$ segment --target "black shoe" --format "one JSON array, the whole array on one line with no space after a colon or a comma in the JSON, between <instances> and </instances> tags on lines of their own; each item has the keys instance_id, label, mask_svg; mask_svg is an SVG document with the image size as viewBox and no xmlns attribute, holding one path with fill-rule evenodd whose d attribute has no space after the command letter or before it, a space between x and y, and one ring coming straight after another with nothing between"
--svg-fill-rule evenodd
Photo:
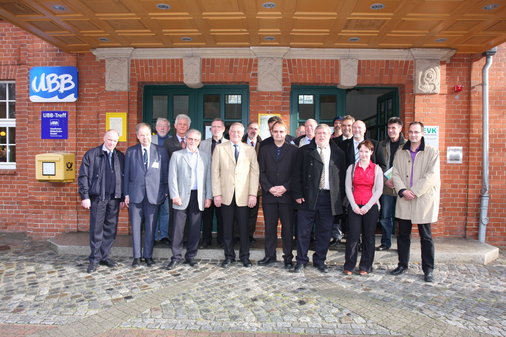
<instances>
[{"instance_id":1,"label":"black shoe","mask_svg":"<svg viewBox=\"0 0 506 337\"><path fill-rule=\"evenodd\" d=\"M100 261L99 264L102 265L106 266L110 268L111 268L116 266L116 262L110 259L107 259Z\"/></svg>"},{"instance_id":2,"label":"black shoe","mask_svg":"<svg viewBox=\"0 0 506 337\"><path fill-rule=\"evenodd\" d=\"M376 250L379 251L385 251L390 249L391 248L384 245L381 245L377 247Z\"/></svg>"},{"instance_id":3,"label":"black shoe","mask_svg":"<svg viewBox=\"0 0 506 337\"><path fill-rule=\"evenodd\" d=\"M270 264L275 263L277 261L276 258L264 257L264 258L258 261L258 265L265 266L269 265Z\"/></svg>"},{"instance_id":4,"label":"black shoe","mask_svg":"<svg viewBox=\"0 0 506 337\"><path fill-rule=\"evenodd\" d=\"M199 247L199 248L204 249L205 249L209 248L212 244L211 242L207 241L203 242L202 242Z\"/></svg>"},{"instance_id":5,"label":"black shoe","mask_svg":"<svg viewBox=\"0 0 506 337\"><path fill-rule=\"evenodd\" d=\"M154 262L153 258L146 258L145 261L147 266L150 267L154 264L156 263Z\"/></svg>"},{"instance_id":6,"label":"black shoe","mask_svg":"<svg viewBox=\"0 0 506 337\"><path fill-rule=\"evenodd\" d=\"M184 263L187 264L192 267L196 266L198 264L196 260L192 258L190 259L186 259Z\"/></svg>"},{"instance_id":7,"label":"black shoe","mask_svg":"<svg viewBox=\"0 0 506 337\"><path fill-rule=\"evenodd\" d=\"M313 264L315 268L319 270L320 272L324 273L328 273L329 271L328 266L323 263L324 264Z\"/></svg>"},{"instance_id":8,"label":"black shoe","mask_svg":"<svg viewBox=\"0 0 506 337\"><path fill-rule=\"evenodd\" d=\"M96 271L97 267L97 265L93 263L90 263L87 269L87 273L92 273Z\"/></svg>"},{"instance_id":9,"label":"black shoe","mask_svg":"<svg viewBox=\"0 0 506 337\"><path fill-rule=\"evenodd\" d=\"M226 268L227 268L234 262L236 261L233 259L226 258L221 264L221 267Z\"/></svg>"},{"instance_id":10,"label":"black shoe","mask_svg":"<svg viewBox=\"0 0 506 337\"><path fill-rule=\"evenodd\" d=\"M134 258L132 263L132 267L135 267L140 266L140 259L138 258Z\"/></svg>"},{"instance_id":11,"label":"black shoe","mask_svg":"<svg viewBox=\"0 0 506 337\"><path fill-rule=\"evenodd\" d=\"M248 259L244 259L243 261L242 259L243 266L247 268L252 267L252 264L250 260Z\"/></svg>"},{"instance_id":12,"label":"black shoe","mask_svg":"<svg viewBox=\"0 0 506 337\"><path fill-rule=\"evenodd\" d=\"M433 273L432 271L429 271L424 274L424 281L426 282L430 282L430 283L434 282L434 278Z\"/></svg>"},{"instance_id":13,"label":"black shoe","mask_svg":"<svg viewBox=\"0 0 506 337\"><path fill-rule=\"evenodd\" d=\"M406 272L408 268L403 266L398 266L398 267L390 272L390 274L395 276L396 275L400 275Z\"/></svg>"},{"instance_id":14,"label":"black shoe","mask_svg":"<svg viewBox=\"0 0 506 337\"><path fill-rule=\"evenodd\" d=\"M332 238L329 244L329 246L337 246L340 242L341 244L341 240L337 238Z\"/></svg>"},{"instance_id":15,"label":"black shoe","mask_svg":"<svg viewBox=\"0 0 506 337\"><path fill-rule=\"evenodd\" d=\"M172 260L166 267L167 270L171 270L173 269L181 263L181 261L179 260Z\"/></svg>"},{"instance_id":16,"label":"black shoe","mask_svg":"<svg viewBox=\"0 0 506 337\"><path fill-rule=\"evenodd\" d=\"M302 271L305 267L306 266L302 263L297 262L294 268L290 270L290 272L295 273L301 273Z\"/></svg>"},{"instance_id":17,"label":"black shoe","mask_svg":"<svg viewBox=\"0 0 506 337\"><path fill-rule=\"evenodd\" d=\"M285 261L284 264L284 268L287 269L292 269L293 267L293 262L291 261Z\"/></svg>"}]
</instances>

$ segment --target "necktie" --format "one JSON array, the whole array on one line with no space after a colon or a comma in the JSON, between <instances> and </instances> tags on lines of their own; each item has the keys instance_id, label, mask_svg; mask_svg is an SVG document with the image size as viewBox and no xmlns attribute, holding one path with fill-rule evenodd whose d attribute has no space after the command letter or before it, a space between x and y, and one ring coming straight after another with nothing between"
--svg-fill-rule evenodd
<instances>
[{"instance_id":1,"label":"necktie","mask_svg":"<svg viewBox=\"0 0 506 337\"><path fill-rule=\"evenodd\" d=\"M251 146L254 147L255 147L255 144L252 140L251 142Z\"/></svg>"},{"instance_id":2,"label":"necktie","mask_svg":"<svg viewBox=\"0 0 506 337\"><path fill-rule=\"evenodd\" d=\"M108 152L108 155L109 163L111 167L112 169L113 167L113 159L112 161L113 157L113 152L111 151L112 152Z\"/></svg>"},{"instance_id":3,"label":"necktie","mask_svg":"<svg viewBox=\"0 0 506 337\"><path fill-rule=\"evenodd\" d=\"M355 163L358 162L358 161L360 157L359 158L359 153L358 148L355 148Z\"/></svg>"},{"instance_id":4,"label":"necktie","mask_svg":"<svg viewBox=\"0 0 506 337\"><path fill-rule=\"evenodd\" d=\"M237 163L238 155L239 155L238 146L237 144L234 144L234 154L235 160Z\"/></svg>"},{"instance_id":5,"label":"necktie","mask_svg":"<svg viewBox=\"0 0 506 337\"><path fill-rule=\"evenodd\" d=\"M323 149L324 148L318 147L319 152L321 159L323 163L323 168L319 184L319 188L322 189L325 187L325 175L326 171L325 158L325 153Z\"/></svg>"},{"instance_id":6,"label":"necktie","mask_svg":"<svg viewBox=\"0 0 506 337\"><path fill-rule=\"evenodd\" d=\"M186 145L185 138L181 138L181 142L180 143L182 148L185 149L186 147Z\"/></svg>"},{"instance_id":7,"label":"necktie","mask_svg":"<svg viewBox=\"0 0 506 337\"><path fill-rule=\"evenodd\" d=\"M146 170L148 166L148 158L147 149L144 148L143 151L143 161L145 168Z\"/></svg>"}]
</instances>

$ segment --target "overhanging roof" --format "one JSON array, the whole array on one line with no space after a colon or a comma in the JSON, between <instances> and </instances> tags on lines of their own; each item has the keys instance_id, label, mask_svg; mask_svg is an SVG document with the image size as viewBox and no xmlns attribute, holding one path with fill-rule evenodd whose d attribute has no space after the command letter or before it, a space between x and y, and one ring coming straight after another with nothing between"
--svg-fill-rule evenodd
<instances>
[{"instance_id":1,"label":"overhanging roof","mask_svg":"<svg viewBox=\"0 0 506 337\"><path fill-rule=\"evenodd\" d=\"M258 46L304 48L389 49L428 48L451 48L463 53L483 52L506 41L506 0L319 0L147 0L0 0L0 17L20 27L68 52L84 52L97 48L131 47L136 48L177 48L254 47Z\"/></svg>"}]
</instances>

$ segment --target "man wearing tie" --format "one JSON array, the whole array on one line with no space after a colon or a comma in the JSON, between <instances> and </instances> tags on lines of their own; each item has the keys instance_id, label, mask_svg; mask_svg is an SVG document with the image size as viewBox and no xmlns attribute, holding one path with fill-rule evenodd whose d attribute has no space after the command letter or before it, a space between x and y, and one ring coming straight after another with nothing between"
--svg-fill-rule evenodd
<instances>
[{"instance_id":1,"label":"man wearing tie","mask_svg":"<svg viewBox=\"0 0 506 337\"><path fill-rule=\"evenodd\" d=\"M171 137L166 140L163 144L170 158L173 152L181 149L186 148L186 139L185 141L186 134L191 124L191 120L189 116L184 114L177 115L174 123L174 127L176 131L175 137Z\"/></svg>"},{"instance_id":2,"label":"man wearing tie","mask_svg":"<svg viewBox=\"0 0 506 337\"><path fill-rule=\"evenodd\" d=\"M214 203L212 202L211 206L205 209L203 213L202 244L200 248L209 248L212 244L212 231L214 214L216 214L217 222L217 242L220 247L223 243L223 223L221 214L221 210L215 207ZM202 141L199 146L200 151L210 156L212 162L212 156L214 152L216 145L230 141L224 137L225 125L223 119L217 118L211 122L211 129L212 137Z\"/></svg>"},{"instance_id":3,"label":"man wearing tie","mask_svg":"<svg viewBox=\"0 0 506 337\"><path fill-rule=\"evenodd\" d=\"M89 231L91 252L89 258L88 274L94 272L98 264L113 267L117 264L108 256L116 236L119 209L124 207L123 198L123 186L124 154L116 148L119 137L117 130L110 129L104 135L102 145L87 151L82 160L79 172L78 184L82 207L90 210L90 227Z\"/></svg>"},{"instance_id":4,"label":"man wearing tie","mask_svg":"<svg viewBox=\"0 0 506 337\"><path fill-rule=\"evenodd\" d=\"M328 268L325 263L328 250L334 216L342 214L342 203L344 196L344 184L345 178L344 153L330 139L331 134L329 126L325 124L321 124L316 127L314 140L309 144L299 148L296 161L296 165L292 184L293 196L298 204L297 239L297 262L292 272L301 272L310 260L307 255L309 248L312 225L316 224L315 234L316 232L315 252L313 256L313 266L323 273L328 273Z\"/></svg>"},{"instance_id":5,"label":"man wearing tie","mask_svg":"<svg viewBox=\"0 0 506 337\"><path fill-rule=\"evenodd\" d=\"M154 262L152 255L154 242L154 231L156 224L156 219L159 205L163 202L167 195L168 191L168 156L166 150L163 148L151 143L151 127L145 123L139 123L136 127L136 133L140 144L135 145L127 149L125 160L125 170L124 183L125 203L129 210L129 216L132 227L133 247L133 259L132 266L136 267L140 265L141 252L141 224L144 223L144 246L141 254L149 268Z\"/></svg>"},{"instance_id":6,"label":"man wearing tie","mask_svg":"<svg viewBox=\"0 0 506 337\"><path fill-rule=\"evenodd\" d=\"M252 146L247 145L241 142L244 132L244 126L240 123L233 123L229 129L230 142L217 145L214 152L212 162L212 190L216 207L221 207L223 219L225 261L220 265L225 268L235 261L235 253L233 245L233 229L234 219L236 219L239 227L240 243L239 257L244 267L251 267L252 265L249 259L248 216L248 207L252 208L256 205L259 182L259 170L256 153Z\"/></svg>"},{"instance_id":7,"label":"man wearing tie","mask_svg":"<svg viewBox=\"0 0 506 337\"><path fill-rule=\"evenodd\" d=\"M188 224L188 233L187 248L185 256L185 262L192 266L196 265L195 258L197 253L200 236L201 215L203 210L211 205L211 176L210 156L197 149L201 138L201 134L198 130L192 129L187 132L186 137L187 148L174 152L169 164L169 190L173 205L174 213L174 225L172 249L172 255L171 260L165 269L172 270L182 262L182 258L183 242L186 222Z\"/></svg>"}]
</instances>

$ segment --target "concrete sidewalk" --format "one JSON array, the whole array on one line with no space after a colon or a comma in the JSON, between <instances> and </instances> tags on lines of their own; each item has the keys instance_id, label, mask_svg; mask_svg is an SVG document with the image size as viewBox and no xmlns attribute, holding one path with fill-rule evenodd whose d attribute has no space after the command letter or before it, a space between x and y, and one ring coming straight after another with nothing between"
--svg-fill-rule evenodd
<instances>
[{"instance_id":1,"label":"concrete sidewalk","mask_svg":"<svg viewBox=\"0 0 506 337\"><path fill-rule=\"evenodd\" d=\"M499 254L499 248L474 240L470 240L458 238L435 238L436 263L470 263L487 264L498 258ZM89 240L87 232L76 232L63 234L49 240L51 244L51 249L60 255L74 255L85 256L89 255ZM119 234L113 247L112 255L116 257L132 257L132 245L131 236ZM392 239L392 249L375 253L375 262L393 263L397 262L396 240ZM223 249L216 246L209 249L199 249L197 259L212 259L219 260L224 258ZM344 264L344 243L332 248L328 255L328 260L335 263ZM264 239L258 239L251 246L251 259L257 261L264 257ZM171 256L169 245L160 244L155 246L154 253L154 258L167 259ZM411 248L411 262L417 263L421 262L420 253L420 244L418 238L413 238ZM282 251L278 247L278 259L282 260ZM377 246L380 246L380 236L376 236Z\"/></svg>"}]
</instances>

